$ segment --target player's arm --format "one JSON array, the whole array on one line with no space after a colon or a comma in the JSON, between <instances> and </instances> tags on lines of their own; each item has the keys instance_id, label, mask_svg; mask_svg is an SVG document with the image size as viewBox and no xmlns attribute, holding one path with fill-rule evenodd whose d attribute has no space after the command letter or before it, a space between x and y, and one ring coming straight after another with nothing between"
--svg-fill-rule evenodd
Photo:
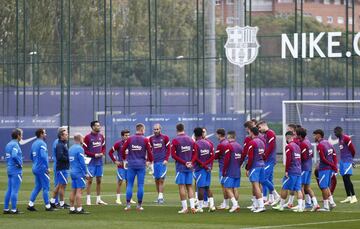
<instances>
[{"instance_id":1,"label":"player's arm","mask_svg":"<svg viewBox=\"0 0 360 229\"><path fill-rule=\"evenodd\" d=\"M332 154L333 160L333 166L334 164L333 169L336 173L338 170L337 166L338 162L336 152L334 147L332 147L333 151L333 156Z\"/></svg>"},{"instance_id":2,"label":"player's arm","mask_svg":"<svg viewBox=\"0 0 360 229\"><path fill-rule=\"evenodd\" d=\"M247 156L247 154L248 148L244 146L244 147L241 153L240 163L240 167L241 167ZM248 146L249 143L250 142L246 143Z\"/></svg>"},{"instance_id":3,"label":"player's arm","mask_svg":"<svg viewBox=\"0 0 360 229\"><path fill-rule=\"evenodd\" d=\"M128 138L124 143L121 149L121 152L120 153L123 160L127 160L126 159L127 154L126 156L126 150L128 147L130 143L131 139L132 138Z\"/></svg>"},{"instance_id":4,"label":"player's arm","mask_svg":"<svg viewBox=\"0 0 360 229\"><path fill-rule=\"evenodd\" d=\"M46 167L46 170L50 169L48 167L49 162L47 161L49 161L48 156L46 145L41 145L40 148L40 155L42 159L43 160L47 163L45 163Z\"/></svg>"},{"instance_id":5,"label":"player's arm","mask_svg":"<svg viewBox=\"0 0 360 229\"><path fill-rule=\"evenodd\" d=\"M193 148L191 162L193 166L196 161L197 161L198 157L198 153L194 152L196 151L194 150L196 145L194 141L193 142ZM207 168L206 164L204 168L207 169Z\"/></svg>"},{"instance_id":6,"label":"player's arm","mask_svg":"<svg viewBox=\"0 0 360 229\"><path fill-rule=\"evenodd\" d=\"M220 144L219 144L216 149L215 154L215 158L216 160L220 159L222 155L224 152L222 148L224 148L222 146L224 145Z\"/></svg>"},{"instance_id":7,"label":"player's arm","mask_svg":"<svg viewBox=\"0 0 360 229\"><path fill-rule=\"evenodd\" d=\"M322 162L328 165L334 170L334 169L337 170L337 167L332 163L326 159L325 155L327 152L326 153L322 145L319 144L317 147L318 153L319 151L319 156Z\"/></svg>"},{"instance_id":8,"label":"player's arm","mask_svg":"<svg viewBox=\"0 0 360 229\"><path fill-rule=\"evenodd\" d=\"M177 141L176 140L175 138L172 142L171 147L171 155L173 159L179 163L186 165L186 162L177 155L176 151L176 147L179 145Z\"/></svg>"},{"instance_id":9,"label":"player's arm","mask_svg":"<svg viewBox=\"0 0 360 229\"><path fill-rule=\"evenodd\" d=\"M344 135L344 143L347 144L348 147L351 153L353 158L355 157L355 152L356 154L355 148L350 137L346 136L346 138Z\"/></svg>"},{"instance_id":10,"label":"player's arm","mask_svg":"<svg viewBox=\"0 0 360 229\"><path fill-rule=\"evenodd\" d=\"M291 146L287 145L285 148L286 160L285 169L285 173L287 177L288 175L288 174L292 160L291 153L292 155L293 150Z\"/></svg>"},{"instance_id":11,"label":"player's arm","mask_svg":"<svg viewBox=\"0 0 360 229\"><path fill-rule=\"evenodd\" d=\"M276 137L274 133L275 132L269 131L267 131L266 134L266 139L268 139L267 144L267 146L265 150L264 159L267 160L268 160L268 159L270 155L273 151L275 147Z\"/></svg>"},{"instance_id":12,"label":"player's arm","mask_svg":"<svg viewBox=\"0 0 360 229\"><path fill-rule=\"evenodd\" d=\"M18 149L15 147L13 147L11 153L11 157L13 161L14 161L17 166L18 167L22 167L21 159L18 155L19 149ZM31 154L32 156L32 153Z\"/></svg>"},{"instance_id":13,"label":"player's arm","mask_svg":"<svg viewBox=\"0 0 360 229\"><path fill-rule=\"evenodd\" d=\"M96 153L94 153L90 151L88 145L89 147L90 142L89 135L85 136L83 144L83 148L85 153L85 155L89 156L87 157L95 158Z\"/></svg>"},{"instance_id":14,"label":"player's arm","mask_svg":"<svg viewBox=\"0 0 360 229\"><path fill-rule=\"evenodd\" d=\"M152 162L153 162L153 157L152 148L150 144L150 142L148 138L145 138L145 143L147 154L147 161Z\"/></svg>"},{"instance_id":15,"label":"player's arm","mask_svg":"<svg viewBox=\"0 0 360 229\"><path fill-rule=\"evenodd\" d=\"M210 152L210 157L207 161L206 160L204 164L207 165L213 162L215 157L214 152L214 148L212 144L210 142L211 147Z\"/></svg>"},{"instance_id":16,"label":"player's arm","mask_svg":"<svg viewBox=\"0 0 360 229\"><path fill-rule=\"evenodd\" d=\"M252 166L254 154L255 143L249 143L248 154L248 162L246 166L246 170L250 170L250 169Z\"/></svg>"},{"instance_id":17,"label":"player's arm","mask_svg":"<svg viewBox=\"0 0 360 229\"><path fill-rule=\"evenodd\" d=\"M102 136L102 148L101 152L104 156L106 153L106 145L104 136Z\"/></svg>"},{"instance_id":18,"label":"player's arm","mask_svg":"<svg viewBox=\"0 0 360 229\"><path fill-rule=\"evenodd\" d=\"M114 155L114 152L119 149L120 143L121 142L116 142L118 143L115 143L111 149L110 149L108 154L109 154L110 159L115 163L117 160Z\"/></svg>"},{"instance_id":19,"label":"player's arm","mask_svg":"<svg viewBox=\"0 0 360 229\"><path fill-rule=\"evenodd\" d=\"M309 153L308 155L309 150L307 146L307 145L302 142L300 146L301 152L301 160L304 161L308 160L309 158Z\"/></svg>"},{"instance_id":20,"label":"player's arm","mask_svg":"<svg viewBox=\"0 0 360 229\"><path fill-rule=\"evenodd\" d=\"M226 171L227 171L230 164L231 154L232 150L227 150L226 154L225 152L224 160L224 164L222 172L222 174L224 177L227 176ZM231 147L230 149L233 147L229 146Z\"/></svg>"},{"instance_id":21,"label":"player's arm","mask_svg":"<svg viewBox=\"0 0 360 229\"><path fill-rule=\"evenodd\" d=\"M77 157L78 157L78 160L81 168L84 173L87 174L87 172L85 160L84 150L82 149L79 153Z\"/></svg>"},{"instance_id":22,"label":"player's arm","mask_svg":"<svg viewBox=\"0 0 360 229\"><path fill-rule=\"evenodd\" d=\"M171 153L171 149L170 145L171 147L170 141L168 136L165 136L165 141L164 139L166 150L165 162L166 161L168 161Z\"/></svg>"}]
</instances>

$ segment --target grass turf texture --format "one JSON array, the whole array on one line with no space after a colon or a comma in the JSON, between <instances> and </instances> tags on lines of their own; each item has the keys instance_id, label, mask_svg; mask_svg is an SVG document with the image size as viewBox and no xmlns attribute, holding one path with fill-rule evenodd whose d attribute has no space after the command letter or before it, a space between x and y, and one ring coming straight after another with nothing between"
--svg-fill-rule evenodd
<instances>
[{"instance_id":1,"label":"grass turf texture","mask_svg":"<svg viewBox=\"0 0 360 229\"><path fill-rule=\"evenodd\" d=\"M338 183L335 192L335 200L337 207L330 212L312 212L296 213L289 211L280 212L269 209L263 213L256 214L245 208L250 204L251 188L244 171L242 171L243 176L241 181L240 196L241 212L231 214L226 211L218 211L210 213L178 215L177 211L181 208L178 193L178 189L174 182L174 164L169 162L165 188L165 205L158 206L154 201L157 196L152 176L147 174L145 179L144 212L137 212L134 205L130 212L125 212L122 206L115 205L116 169L112 164L105 165L102 189L102 199L110 206L84 206L86 210L92 213L88 215L69 215L67 210L59 210L55 212L45 212L41 192L37 198L35 206L38 210L37 212L30 212L25 209L34 184L34 178L31 172L30 164L25 165L23 180L19 196L19 209L25 213L21 215L6 215L0 214L0 228L97 228L101 227L112 228L165 228L169 227L174 228L284 228L360 228L360 203L354 204L342 204L338 202L346 197L342 180L338 175ZM217 163L214 168L212 180L212 188L217 206L222 200L221 189L218 182ZM4 164L0 164L0 204L2 209L7 182L6 168ZM284 169L283 165L277 164L275 172L275 180L276 188L279 192ZM359 191L360 179L357 169L354 169L355 174L352 179L356 191ZM320 191L314 182L312 186L321 205ZM125 188L122 186L122 202L125 203ZM95 204L95 195L92 195L92 204ZM93 181L92 193L95 193L95 186ZM132 198L136 199L136 189ZM68 202L69 191L65 195ZM71 190L69 185L67 190Z\"/></svg>"}]
</instances>

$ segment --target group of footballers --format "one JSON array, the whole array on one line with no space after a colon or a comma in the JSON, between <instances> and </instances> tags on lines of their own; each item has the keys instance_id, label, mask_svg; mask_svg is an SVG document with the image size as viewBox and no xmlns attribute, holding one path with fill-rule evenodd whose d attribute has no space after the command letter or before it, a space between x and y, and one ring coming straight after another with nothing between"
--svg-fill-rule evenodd
<instances>
[{"instance_id":1,"label":"group of footballers","mask_svg":"<svg viewBox=\"0 0 360 229\"><path fill-rule=\"evenodd\" d=\"M109 152L109 156L116 166L117 184L116 204L122 205L120 194L123 181L126 186L126 211L130 211L132 203L137 203L136 210L143 211L142 206L146 168L152 166L158 196L156 201L159 205L164 203L164 182L166 177L168 160L171 155L175 162L175 182L178 186L182 209L177 213L203 213L206 206L210 212L217 210L239 211L239 192L241 173L241 168L245 166L246 174L252 186L252 205L248 207L253 213L265 212L267 204L280 211L289 208L299 213L310 207L311 211L327 211L336 206L332 194L335 188L338 165L335 149L324 137L324 132L318 128L313 133L320 159L319 164L315 172L323 200L323 208L320 209L316 196L310 186L313 166L313 150L305 129L298 125L289 124L285 136L287 144L285 150L286 157L285 170L280 194L275 190L273 176L276 163L276 134L265 121L250 120L243 124L247 135L242 145L236 141L236 132L231 130L227 132L222 128L216 129L216 135L219 142L215 150L214 145L206 136L206 128L198 127L194 129L192 137L186 134L184 124L180 123L176 125L177 136L170 141L169 137L163 134L159 123L153 126L153 135L145 137L145 127L143 123L136 124L136 133L131 136L128 129L121 130L121 139L115 143ZM35 203L37 195L42 191L46 211L53 211L59 208L68 209L70 214L89 214L82 206L82 191L86 188L86 204L91 206L91 188L94 176L96 181L96 205L108 205L101 198L101 182L103 174L103 158L106 152L104 138L99 121L94 121L90 124L92 131L84 137L79 133L73 134L74 144L69 148L67 128L62 127L58 128L58 138L53 142L54 176L54 188L50 198L50 174L48 149L45 140L47 131L41 128L36 131L36 139L31 148L32 171L35 178L35 186L30 196L27 210L36 212ZM5 147L5 157L7 162L8 188L5 197L4 214L21 214L17 207L18 194L22 180L22 170L23 166L22 153L19 142L22 138L22 129L14 129L11 134L12 139ZM347 197L342 203L356 203L357 201L351 180L353 160L356 151L350 137L344 134L341 127L335 127L334 132L339 141L340 151L340 173L343 179ZM224 198L220 205L216 207L211 187L211 178L214 160L218 160L219 168L219 178ZM70 173L72 188L70 195L70 205L66 204L64 195ZM137 202L132 201L132 194L135 178L137 178ZM293 207L294 194L297 193L298 205ZM286 204L289 191L291 196Z\"/></svg>"}]
</instances>

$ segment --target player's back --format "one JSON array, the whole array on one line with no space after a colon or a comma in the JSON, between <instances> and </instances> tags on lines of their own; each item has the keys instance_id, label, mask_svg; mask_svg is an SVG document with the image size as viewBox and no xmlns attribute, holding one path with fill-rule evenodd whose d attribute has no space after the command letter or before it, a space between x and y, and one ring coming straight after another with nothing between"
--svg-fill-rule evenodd
<instances>
[{"instance_id":1,"label":"player's back","mask_svg":"<svg viewBox=\"0 0 360 229\"><path fill-rule=\"evenodd\" d=\"M6 145L5 150L5 159L7 163L7 171L9 175L10 175L22 172L22 167L18 165L20 164L21 165L23 164L22 157L22 153L21 149L17 140L12 140Z\"/></svg>"},{"instance_id":2,"label":"player's back","mask_svg":"<svg viewBox=\"0 0 360 229\"><path fill-rule=\"evenodd\" d=\"M59 141L58 137L57 139L55 139L52 145L52 152L53 166L53 170L55 173L56 169L56 145L57 145Z\"/></svg>"},{"instance_id":3,"label":"player's back","mask_svg":"<svg viewBox=\"0 0 360 229\"><path fill-rule=\"evenodd\" d=\"M174 148L175 146L175 152L178 157L186 162L191 161L193 152L194 142L192 138L185 134L179 134L173 139L172 144ZM188 171L192 171L184 165L176 161L176 171L179 172Z\"/></svg>"},{"instance_id":4,"label":"player's back","mask_svg":"<svg viewBox=\"0 0 360 229\"><path fill-rule=\"evenodd\" d=\"M290 142L287 146L289 151L291 151L290 158L290 164L288 169L288 173L291 175L293 175L300 176L302 171L301 168L301 152L300 148L298 144L294 142Z\"/></svg>"},{"instance_id":5,"label":"player's back","mask_svg":"<svg viewBox=\"0 0 360 229\"><path fill-rule=\"evenodd\" d=\"M211 158L211 154L213 146L212 145L209 141L204 139L200 139L195 142L195 144L197 148L197 153L198 153L197 157L199 161L204 162L205 162ZM196 163L195 166L195 171L202 169L202 168L199 163ZM210 167L209 166L211 167L212 163L211 162L206 166Z\"/></svg>"},{"instance_id":6,"label":"player's back","mask_svg":"<svg viewBox=\"0 0 360 229\"><path fill-rule=\"evenodd\" d=\"M48 160L46 143L41 139L37 138L32 145L31 150L31 158L33 162L33 164L32 169L33 173L42 173L48 170Z\"/></svg>"},{"instance_id":7,"label":"player's back","mask_svg":"<svg viewBox=\"0 0 360 229\"><path fill-rule=\"evenodd\" d=\"M225 152L227 149L229 142L227 139L224 139L220 141L217 147L217 149L216 154L220 156L216 156L216 157L218 160L220 172L223 168L224 162Z\"/></svg>"},{"instance_id":8,"label":"player's back","mask_svg":"<svg viewBox=\"0 0 360 229\"><path fill-rule=\"evenodd\" d=\"M319 142L318 146L318 150L322 149L321 150L323 151L325 159L331 163L334 163L333 157L334 153L336 156L336 153L333 147L330 143L330 142L324 139L323 139ZM320 156L319 170L326 170L331 169L331 166L330 166L321 159L321 157Z\"/></svg>"},{"instance_id":9,"label":"player's back","mask_svg":"<svg viewBox=\"0 0 360 229\"><path fill-rule=\"evenodd\" d=\"M70 147L69 151L70 171L72 177L82 177L86 175L86 170L84 150L79 144L74 144L74 145Z\"/></svg>"},{"instance_id":10,"label":"player's back","mask_svg":"<svg viewBox=\"0 0 360 229\"><path fill-rule=\"evenodd\" d=\"M265 150L265 145L264 141L257 137L250 141L249 151L252 147L253 149L253 157L252 168L259 167L264 167L264 162L263 157Z\"/></svg>"},{"instance_id":11,"label":"player's back","mask_svg":"<svg viewBox=\"0 0 360 229\"><path fill-rule=\"evenodd\" d=\"M264 137L266 140L266 144L265 146L267 149L270 145L271 143L274 146L270 153L270 154L267 160L266 159L266 163L272 163L276 164L276 135L274 131L270 129L268 129L265 134Z\"/></svg>"},{"instance_id":12,"label":"player's back","mask_svg":"<svg viewBox=\"0 0 360 229\"><path fill-rule=\"evenodd\" d=\"M241 156L243 149L243 148L238 142L234 141L230 141L229 144L231 145L229 154L230 153L231 153L230 162L227 174L228 174L229 177L235 178L239 178L240 177L241 169L240 171Z\"/></svg>"},{"instance_id":13,"label":"player's back","mask_svg":"<svg viewBox=\"0 0 360 229\"><path fill-rule=\"evenodd\" d=\"M127 147L128 151L127 162L128 160L128 167L136 169L140 168L144 168L146 164L147 153L146 144L149 144L148 139L146 139L143 135L139 134L136 134L132 136L127 140L129 143Z\"/></svg>"},{"instance_id":14,"label":"player's back","mask_svg":"<svg viewBox=\"0 0 360 229\"><path fill-rule=\"evenodd\" d=\"M312 169L312 164L313 152L311 143L308 138L306 138L302 141L300 141L300 146L301 154L306 154L306 157L301 157L307 159L302 159L301 163L302 171L311 171Z\"/></svg>"}]
</instances>

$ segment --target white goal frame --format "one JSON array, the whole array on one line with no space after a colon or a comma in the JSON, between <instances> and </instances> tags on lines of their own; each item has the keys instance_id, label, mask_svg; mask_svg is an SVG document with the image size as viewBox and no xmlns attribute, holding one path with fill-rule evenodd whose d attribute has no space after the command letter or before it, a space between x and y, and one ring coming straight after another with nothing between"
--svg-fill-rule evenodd
<instances>
[{"instance_id":1,"label":"white goal frame","mask_svg":"<svg viewBox=\"0 0 360 229\"><path fill-rule=\"evenodd\" d=\"M286 144L286 140L284 136L286 132L287 123L286 122L286 118L287 118L285 110L286 110L286 104L317 104L315 103L322 104L342 104L347 103L352 104L356 103L360 104L360 100L283 100L282 103L282 129L283 133L282 138L282 144L283 163L284 165L286 161L285 150ZM313 160L316 161L317 159L317 155L315 152ZM314 153L316 149L316 145L313 145L314 149Z\"/></svg>"}]
</instances>

